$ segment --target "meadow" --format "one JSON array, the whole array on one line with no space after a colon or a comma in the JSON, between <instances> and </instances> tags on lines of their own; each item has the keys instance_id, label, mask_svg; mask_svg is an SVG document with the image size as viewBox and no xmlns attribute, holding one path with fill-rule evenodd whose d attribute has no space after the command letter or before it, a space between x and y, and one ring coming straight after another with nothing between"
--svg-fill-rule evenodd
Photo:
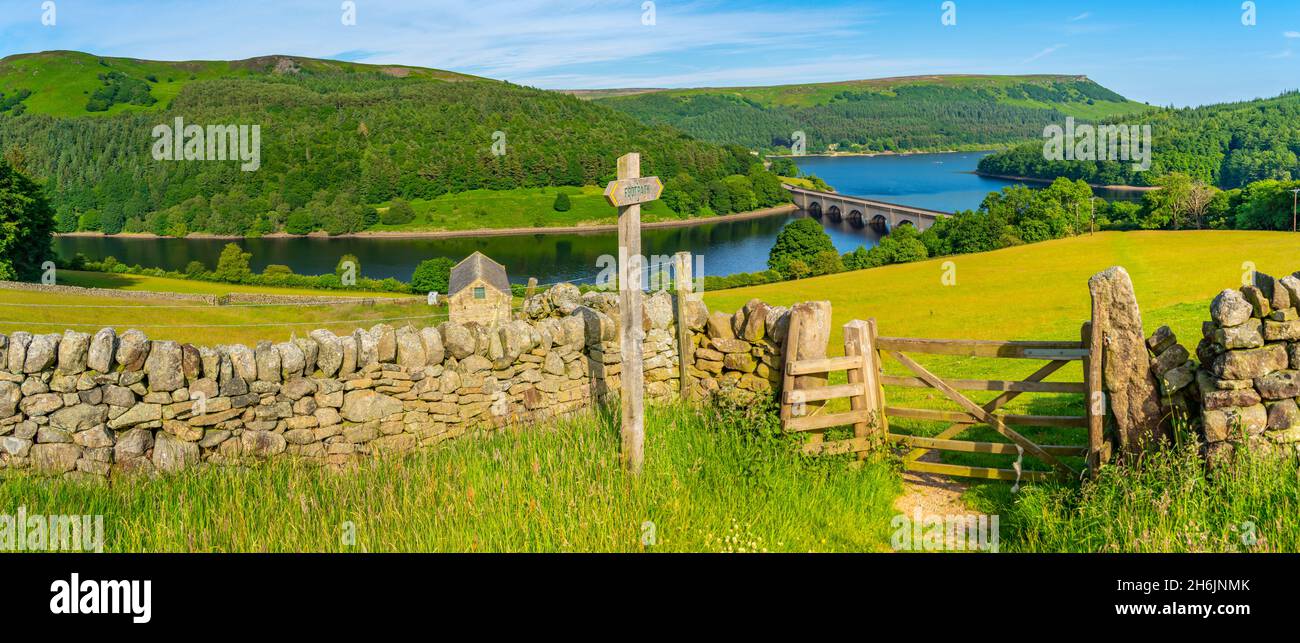
<instances>
[{"instance_id":1,"label":"meadow","mask_svg":"<svg viewBox=\"0 0 1300 643\"><path fill-rule=\"evenodd\" d=\"M402 224L377 224L367 230L374 232L412 232L434 230L456 231L501 228L540 227L563 227L617 223L617 212L605 199L602 186L519 188L496 190L472 190L444 195L431 199L415 199L410 202L416 216L413 222ZM645 222L680 220L686 218L671 210L660 200L643 205L641 219ZM558 193L568 194L572 208L562 213L553 208ZM391 204L386 202L377 207L383 213Z\"/></svg>"},{"instance_id":2,"label":"meadow","mask_svg":"<svg viewBox=\"0 0 1300 643\"><path fill-rule=\"evenodd\" d=\"M797 454L798 440L777 434L771 409L653 408L647 421L647 476L630 480L617 469L617 423L605 412L459 441L401 460L376 461L341 475L299 464L187 474L177 480L119 482L100 488L11 476L0 487L0 507L22 504L52 513L105 513L110 548L120 551L340 551L339 531L346 520L356 524L359 546L369 551L642 551L643 524L650 520L658 539L651 551L881 551L889 548L890 505L902 489L893 459L879 457L856 466L845 456L811 460ZM1101 233L990 252L705 294L710 310L732 311L754 297L775 305L822 298L833 303L832 355L841 352L840 326L853 319L876 318L884 336L992 339L1076 339L1090 312L1087 278L1115 264L1131 274L1148 334L1166 323L1191 348L1216 292L1239 285L1250 267L1278 276L1300 269L1300 236L1284 233L1221 231ZM1173 449L1131 468L1107 467L1096 481L1034 484L974 483L962 497L971 510L1001 515L1003 551L1297 551L1300 547L1300 482L1294 462L1244 462L1234 472L1208 476L1193 452ZM1033 361L923 356L918 360L942 376L982 379L1022 379L1041 364ZM1081 415L1083 399L1076 395L1027 394L1008 405L1010 413ZM890 388L889 404L954 409L934 391ZM244 341L289 329L203 330L189 337L211 341ZM1082 444L1083 429L1026 429L1022 432L1039 443ZM1006 456L959 454L944 461L1007 467ZM58 312L19 307L4 311L24 326ZM932 435L941 425L896 419L893 430ZM217 315L250 314L218 309L177 312L196 323ZM977 427L960 437L1001 441L986 428ZM1075 364L1052 379L1080 381L1081 372ZM941 275L955 268L956 285L943 286ZM17 294L0 290L0 301L9 302Z\"/></svg>"},{"instance_id":3,"label":"meadow","mask_svg":"<svg viewBox=\"0 0 1300 643\"><path fill-rule=\"evenodd\" d=\"M393 326L435 324L446 319L445 308L430 308L421 297L417 303L396 303L412 297L385 293L284 289L123 274L113 274L65 270L58 272L59 285L125 290L222 296L231 293L289 295L308 297L355 297L358 303L270 304L210 306L197 301L156 298L126 299L107 296L0 289L0 334L23 330L36 333L61 333L66 329L92 333L103 327L113 327L120 333L133 327L143 331L152 339L165 339L209 345L221 343L243 343L252 347L260 340L285 341L296 335L301 337L320 327L342 334L386 320Z\"/></svg>"},{"instance_id":4,"label":"meadow","mask_svg":"<svg viewBox=\"0 0 1300 643\"><path fill-rule=\"evenodd\" d=\"M1147 335L1167 324L1190 351L1199 339L1201 323L1209 318L1209 302L1221 290L1238 286L1251 268L1279 277L1300 270L1300 236L1277 232L1229 231L1151 231L1100 233L981 253L706 294L710 309L733 310L752 298L783 305L810 299L831 300L834 309L830 354L842 354L842 324L854 319L876 318L881 336L1018 340L1072 340L1080 337L1080 325L1090 317L1089 277L1113 265L1124 266L1132 278ZM1295 463L1252 462L1233 475L1207 477L1195 455L1180 451L1154 457L1135 472L1111 467L1096 483L1024 485L1016 495L1006 483L975 483L964 496L971 508L1002 515L1004 549L1028 551L1241 551L1243 524L1254 525L1261 548L1284 551L1300 550L1300 520L1296 519L1300 485ZM1044 362L917 355L915 359L940 376L977 379L1024 379ZM1082 415L1081 395L1026 394L1003 407L1013 414ZM887 404L957 411L940 393L926 389L886 389ZM1020 432L1041 444L1084 444L1084 430L1026 427ZM1009 467L1010 457L968 454L942 454L942 461L979 466ZM890 430L921 435L935 435L945 424L894 419ZM959 438L1006 442L988 427L974 427ZM1050 377L1049 381L1083 381L1080 366L1075 363ZM940 278L948 267L956 269L956 285L944 286ZM885 372L902 375L907 372L893 360L885 360ZM982 404L997 394L973 392L967 395ZM1026 457L1025 469L1047 469L1043 464Z\"/></svg>"},{"instance_id":5,"label":"meadow","mask_svg":"<svg viewBox=\"0 0 1300 643\"><path fill-rule=\"evenodd\" d=\"M900 485L888 465L879 461L853 468L838 460L816 460L791 456L789 437L778 435L769 413L720 413L675 406L651 406L647 419L647 462L641 478L628 477L619 463L617 407L523 429L513 429L400 459L371 460L344 474L304 464L281 463L248 469L219 468L163 479L116 482L111 486L87 486L0 474L0 507L26 506L28 513L104 515L106 552L486 552L873 552L887 547L890 504Z\"/></svg>"}]
</instances>

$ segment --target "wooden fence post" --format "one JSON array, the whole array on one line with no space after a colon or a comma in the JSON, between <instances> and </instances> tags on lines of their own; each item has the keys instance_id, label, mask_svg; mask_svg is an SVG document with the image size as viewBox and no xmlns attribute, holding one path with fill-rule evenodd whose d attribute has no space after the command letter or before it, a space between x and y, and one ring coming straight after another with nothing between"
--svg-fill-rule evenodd
<instances>
[{"instance_id":1,"label":"wooden fence post","mask_svg":"<svg viewBox=\"0 0 1300 643\"><path fill-rule=\"evenodd\" d=\"M644 458L644 395L642 305L642 271L640 203L619 206L618 230L620 277L620 301L621 405L622 409L621 450L625 465L633 474L640 474ZM630 153L618 158L617 177L619 182L640 177L640 153Z\"/></svg>"},{"instance_id":2,"label":"wooden fence post","mask_svg":"<svg viewBox=\"0 0 1300 643\"><path fill-rule=\"evenodd\" d=\"M789 364L793 361L825 358L830 334L831 306L828 301L814 301L795 304L792 308L789 330L784 349L786 357L786 374L783 392L797 389L802 390L827 386L829 376L825 373L789 377ZM825 403L825 401L801 402L804 416L816 414ZM819 444L823 442L824 430L817 430L809 433L809 444Z\"/></svg>"},{"instance_id":3,"label":"wooden fence post","mask_svg":"<svg viewBox=\"0 0 1300 643\"><path fill-rule=\"evenodd\" d=\"M848 383L862 386L862 394L850 396L851 411L875 411L872 403L874 396L868 387L867 379L875 379L869 377L870 361L865 352L869 330L865 321L854 320L843 326L844 352L846 357L861 357L861 367L849 369L846 374ZM855 439L866 439L871 433L871 424L861 420L853 425ZM866 458L866 450L856 452L859 460Z\"/></svg>"},{"instance_id":4,"label":"wooden fence post","mask_svg":"<svg viewBox=\"0 0 1300 643\"><path fill-rule=\"evenodd\" d=\"M888 444L888 419L885 412L885 402L883 386L881 379L882 365L877 342L878 336L877 322L875 318L871 318L866 321L866 333L863 348L866 365L864 372L866 389L871 403L869 408L875 412L878 426L880 440L884 443Z\"/></svg>"},{"instance_id":5,"label":"wooden fence post","mask_svg":"<svg viewBox=\"0 0 1300 643\"><path fill-rule=\"evenodd\" d=\"M676 295L676 315L678 350L680 395L683 400L688 398L691 387L690 367L693 363L694 348L690 330L687 323L688 305L693 293L693 276L690 251L683 251L675 254L674 276Z\"/></svg>"},{"instance_id":6,"label":"wooden fence post","mask_svg":"<svg viewBox=\"0 0 1300 643\"><path fill-rule=\"evenodd\" d=\"M1093 321L1083 323L1081 331L1082 342L1088 350L1088 356L1083 360L1084 378L1087 390L1085 402L1085 413L1088 425L1088 446L1087 465L1091 474L1095 477L1101 465L1106 459L1104 437L1104 423L1107 404L1102 384L1103 373L1104 345L1101 331Z\"/></svg>"},{"instance_id":7,"label":"wooden fence post","mask_svg":"<svg viewBox=\"0 0 1300 643\"><path fill-rule=\"evenodd\" d=\"M801 403L790 401L791 392L795 390L795 378L790 368L797 359L796 353L802 325L802 316L791 313L783 352L782 379L780 414L780 418L783 428L794 416L794 404Z\"/></svg>"}]
</instances>

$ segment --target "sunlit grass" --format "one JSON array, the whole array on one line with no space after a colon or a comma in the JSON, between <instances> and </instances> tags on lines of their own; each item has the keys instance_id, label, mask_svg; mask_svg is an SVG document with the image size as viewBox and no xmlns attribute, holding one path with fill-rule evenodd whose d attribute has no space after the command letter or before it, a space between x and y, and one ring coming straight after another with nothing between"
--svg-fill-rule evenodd
<instances>
[{"instance_id":1,"label":"sunlit grass","mask_svg":"<svg viewBox=\"0 0 1300 643\"><path fill-rule=\"evenodd\" d=\"M217 468L157 480L116 482L111 486L96 486L24 476L0 477L0 511L25 506L29 514L103 514L107 551L314 551L733 552L873 551L888 548L890 505L900 485L887 463L871 462L856 468L845 458L812 459L798 455L794 441L775 432L770 413L696 411L682 406L651 407L647 420L646 468L640 479L624 473L618 458L617 409L482 437L462 439L403 459L369 460L353 471L339 472L303 464L278 463L241 470ZM355 525L355 547L343 544L347 524Z\"/></svg>"},{"instance_id":2,"label":"sunlit grass","mask_svg":"<svg viewBox=\"0 0 1300 643\"><path fill-rule=\"evenodd\" d=\"M367 328L386 318L392 326L437 324L446 319L446 308L430 308L421 297L416 303L398 304L392 294L258 287L131 275L60 271L59 284L88 287L211 295L246 293L323 297L356 297L357 303L335 303L304 305L209 306L200 301L153 298L126 298L21 290L0 289L0 334L22 330L35 333L61 333L67 329L92 333L105 326L112 326L120 333L133 327L143 331L152 339L167 339L206 345L229 343L255 344L260 340L283 341L295 335L302 338L316 328L325 328L342 335L361 327Z\"/></svg>"},{"instance_id":3,"label":"sunlit grass","mask_svg":"<svg viewBox=\"0 0 1300 643\"><path fill-rule=\"evenodd\" d=\"M1208 471L1192 446L1148 455L1135 467L1106 467L1096 481L1081 486L1029 485L1013 496L1006 485L980 485L966 496L981 510L1000 514L1004 549L1010 551L1091 552L1300 552L1300 472L1294 458L1267 458L1243 452L1231 466Z\"/></svg>"}]
</instances>

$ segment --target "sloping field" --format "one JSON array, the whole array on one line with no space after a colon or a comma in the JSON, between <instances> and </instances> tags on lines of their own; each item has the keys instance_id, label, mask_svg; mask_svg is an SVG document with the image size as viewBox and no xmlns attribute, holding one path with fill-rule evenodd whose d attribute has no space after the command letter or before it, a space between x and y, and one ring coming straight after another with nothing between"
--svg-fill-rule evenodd
<instances>
[{"instance_id":1,"label":"sloping field","mask_svg":"<svg viewBox=\"0 0 1300 643\"><path fill-rule=\"evenodd\" d=\"M383 321L394 326L436 324L446 319L445 308L430 308L423 299L386 293L272 288L122 274L64 271L59 273L60 285L128 291L218 296L232 294L314 298L355 298L357 303L283 302L210 306L200 300L141 296L126 298L96 294L30 291L0 288L0 333L8 334L21 330L36 333L61 333L66 329L92 333L103 327L112 326L120 333L135 327L152 339L165 339L202 344L242 343L252 346L260 340L284 341L295 335L302 337L320 327L342 334Z\"/></svg>"},{"instance_id":2,"label":"sloping field","mask_svg":"<svg viewBox=\"0 0 1300 643\"><path fill-rule=\"evenodd\" d=\"M851 319L877 318L882 336L993 339L1077 339L1080 324L1088 319L1090 307L1087 279L1112 265L1124 266L1132 277L1148 334L1163 323L1171 326L1185 343L1195 343L1212 297L1225 288L1239 286L1250 261L1258 270L1277 276L1300 270L1300 235L1277 232L1233 231L1149 231L1141 232L1111 232L1035 244L986 253L945 258L783 283L706 293L709 309L735 310L752 298L783 305L806 300L825 299L833 303L835 326L832 346L840 345L839 327ZM955 286L940 283L946 262L952 262L957 278Z\"/></svg>"},{"instance_id":3,"label":"sloping field","mask_svg":"<svg viewBox=\"0 0 1300 643\"><path fill-rule=\"evenodd\" d=\"M831 300L834 323L829 353L842 354L841 325L853 319L876 318L881 336L1005 340L1077 340L1090 314L1089 277L1115 264L1125 267L1132 277L1148 335L1161 325L1169 325L1191 351L1199 340L1201 321L1208 319L1208 303L1218 291L1242 284L1243 272L1252 268L1277 276L1300 270L1300 235L1275 232L1221 231L1101 233L984 253L952 257L797 281L705 294L710 309L735 310L753 297L780 306L806 300ZM917 361L941 377L972 379L1023 379L1046 363L1040 361L916 355ZM1003 408L1011 413L1037 415L1083 415L1082 395L1026 393ZM931 389L886 388L887 404L944 410L960 410L940 393ZM1085 445L1085 430L1027 427L1020 432L1039 444ZM891 430L932 436L947 426L933 422L891 419ZM980 466L1009 466L1006 456L943 454L943 461ZM1049 381L1083 381L1077 361L1050 377ZM986 428L977 426L960 437L999 442L1007 441ZM884 360L887 374L910 375L897 361ZM940 278L949 267L956 272L956 285L944 286ZM967 395L982 404L998 395L992 392L974 392ZM1043 469L1043 464L1027 458L1025 468Z\"/></svg>"}]
</instances>

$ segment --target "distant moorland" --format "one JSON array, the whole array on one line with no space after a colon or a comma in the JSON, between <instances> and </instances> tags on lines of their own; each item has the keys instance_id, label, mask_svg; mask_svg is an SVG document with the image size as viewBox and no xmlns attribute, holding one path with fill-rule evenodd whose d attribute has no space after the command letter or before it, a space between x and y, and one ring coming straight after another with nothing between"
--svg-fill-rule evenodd
<instances>
[{"instance_id":1,"label":"distant moorland","mask_svg":"<svg viewBox=\"0 0 1300 643\"><path fill-rule=\"evenodd\" d=\"M1099 119L1143 113L1150 110L1082 76L990 76L938 75L884 79L761 87L708 88L673 90L591 90L575 94L628 113L650 125L671 125L699 139L721 144L737 144L756 149L789 151L795 131L806 132L806 152L891 152L984 149L1018 143L1040 135L1044 126L1071 116L1081 119Z\"/></svg>"}]
</instances>

